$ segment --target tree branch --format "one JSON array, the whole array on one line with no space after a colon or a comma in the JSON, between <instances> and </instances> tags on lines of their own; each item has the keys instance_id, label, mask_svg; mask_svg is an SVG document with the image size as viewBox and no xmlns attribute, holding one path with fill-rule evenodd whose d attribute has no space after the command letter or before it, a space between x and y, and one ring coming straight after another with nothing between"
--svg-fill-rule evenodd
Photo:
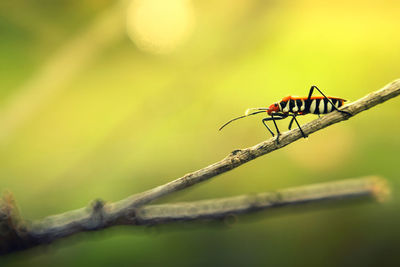
<instances>
[{"instance_id":1,"label":"tree branch","mask_svg":"<svg viewBox=\"0 0 400 267\"><path fill-rule=\"evenodd\" d=\"M120 224L133 225L153 225L179 221L208 220L218 220L241 214L249 213L292 205L300 205L330 201L338 202L353 199L371 199L381 201L388 195L389 189L384 178L373 176L363 178L350 179L291 188L271 192L217 199L168 204L144 206L135 210L135 215L130 221L116 222L108 217L113 216L101 202L96 201L88 208L84 208L48 217L32 223L28 223L20 219L15 207L15 203L10 194L6 194L3 201L8 204L2 206L9 208L0 210L0 216L6 224L3 228L2 237L0 244L0 255L14 251L21 250L43 244L47 244L59 239L84 231L91 231Z\"/></svg>"},{"instance_id":2,"label":"tree branch","mask_svg":"<svg viewBox=\"0 0 400 267\"><path fill-rule=\"evenodd\" d=\"M160 206L171 212L160 217L155 210L159 210L159 206L140 207L164 196L183 189L233 169L251 160L281 148L303 137L298 128L281 134L279 145L272 138L247 149L236 150L220 161L197 171L187 174L180 178L142 193L131 196L118 202L105 204L100 200L94 201L90 209L84 208L58 215L49 217L38 223L30 225L18 218L18 212L13 201L5 199L0 203L0 254L13 250L18 250L49 242L67 236L84 231L96 230L114 225L127 224L153 223L157 222L179 220L183 219L191 204L180 204L171 210L171 206ZM396 80L378 91L372 93L342 108L354 115L359 113L400 94L400 80ZM302 128L305 134L309 135L332 124L348 119L348 115L337 112L333 112L306 124ZM261 202L250 202L248 209L242 208L243 212L248 212L253 209L259 209L286 204L286 200L282 202L262 202L263 198L270 196L282 196L282 192L276 195L260 195ZM189 216L191 218L213 218L204 209L209 209L213 202L200 202L196 204L198 212ZM221 208L228 202L239 208L241 197L239 199L215 200L217 204L214 214L223 214L227 212L235 213L235 209L229 210L218 208L218 202ZM321 199L330 198L328 192ZM152 215L147 218L143 213ZM350 193L355 196L355 193Z\"/></svg>"},{"instance_id":3,"label":"tree branch","mask_svg":"<svg viewBox=\"0 0 400 267\"><path fill-rule=\"evenodd\" d=\"M204 200L184 203L153 205L144 206L138 210L136 217L136 224L143 225L149 225L180 221L187 221L203 219L213 220L218 219L223 219L228 216L241 214L293 205L301 205L309 203L317 203L325 201L338 201L363 198L363 197L380 201L386 198L389 192L385 179L374 176L369 177L330 182L291 188L271 192L217 199Z\"/></svg>"}]
</instances>

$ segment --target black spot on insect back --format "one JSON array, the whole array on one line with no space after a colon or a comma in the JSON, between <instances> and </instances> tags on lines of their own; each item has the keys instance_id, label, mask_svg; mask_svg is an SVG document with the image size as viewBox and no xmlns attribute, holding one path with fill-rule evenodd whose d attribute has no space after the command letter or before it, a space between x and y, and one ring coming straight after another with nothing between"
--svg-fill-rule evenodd
<instances>
[{"instance_id":1,"label":"black spot on insect back","mask_svg":"<svg viewBox=\"0 0 400 267\"><path fill-rule=\"evenodd\" d=\"M323 112L324 114L328 113L328 105L330 105L329 99L324 98L323 101L324 101L324 105Z\"/></svg>"},{"instance_id":2,"label":"black spot on insect back","mask_svg":"<svg viewBox=\"0 0 400 267\"><path fill-rule=\"evenodd\" d=\"M302 100L300 99L295 100L296 102L296 104L299 110L300 110L300 109L302 105Z\"/></svg>"},{"instance_id":3,"label":"black spot on insect back","mask_svg":"<svg viewBox=\"0 0 400 267\"><path fill-rule=\"evenodd\" d=\"M305 106L304 113L309 113L310 112L309 108L310 109L311 100L307 99L305 100L304 101Z\"/></svg>"},{"instance_id":4,"label":"black spot on insect back","mask_svg":"<svg viewBox=\"0 0 400 267\"><path fill-rule=\"evenodd\" d=\"M293 111L294 106L295 108L295 100L289 100L289 109L292 113Z\"/></svg>"}]
</instances>

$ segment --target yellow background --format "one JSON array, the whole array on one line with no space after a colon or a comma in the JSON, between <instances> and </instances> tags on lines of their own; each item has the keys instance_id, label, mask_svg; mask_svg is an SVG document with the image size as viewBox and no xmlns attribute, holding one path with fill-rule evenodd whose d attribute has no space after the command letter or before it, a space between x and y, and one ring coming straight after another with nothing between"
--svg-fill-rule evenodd
<instances>
[{"instance_id":1,"label":"yellow background","mask_svg":"<svg viewBox=\"0 0 400 267\"><path fill-rule=\"evenodd\" d=\"M0 6L0 189L13 192L24 217L32 220L86 206L95 198L115 201L164 183L219 160L235 149L248 147L270 137L261 123L261 115L236 122L222 131L216 131L227 120L240 115L249 107L267 106L287 95L307 95L311 85L316 84L325 94L355 100L400 77L400 1L267 1L245 0L230 1L156 0L138 0L131 2L104 0L42 0L38 1L1 1ZM281 214L242 217L233 225L199 223L159 227L116 227L96 233L83 234L43 247L1 258L9 266L127 266L151 264L162 266L245 265L302 265L306 266L375 265L397 261L400 238L399 194L400 100L394 99L282 149L204 183L167 198L162 201L185 201L267 191L294 186L376 174L386 177L392 188L393 199L383 204L365 204ZM309 115L298 119L303 124L317 117ZM279 128L286 130L288 121L282 121Z\"/></svg>"}]
</instances>

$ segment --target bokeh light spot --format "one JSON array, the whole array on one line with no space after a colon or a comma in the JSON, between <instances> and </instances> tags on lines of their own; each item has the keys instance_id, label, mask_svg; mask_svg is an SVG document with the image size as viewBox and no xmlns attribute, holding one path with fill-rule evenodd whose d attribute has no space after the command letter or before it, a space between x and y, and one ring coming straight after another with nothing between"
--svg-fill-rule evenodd
<instances>
[{"instance_id":1,"label":"bokeh light spot","mask_svg":"<svg viewBox=\"0 0 400 267\"><path fill-rule=\"evenodd\" d=\"M194 24L194 12L190 0L133 0L128 8L127 19L127 32L129 36L139 49L152 53L163 54L171 53L186 40L192 31Z\"/></svg>"}]
</instances>

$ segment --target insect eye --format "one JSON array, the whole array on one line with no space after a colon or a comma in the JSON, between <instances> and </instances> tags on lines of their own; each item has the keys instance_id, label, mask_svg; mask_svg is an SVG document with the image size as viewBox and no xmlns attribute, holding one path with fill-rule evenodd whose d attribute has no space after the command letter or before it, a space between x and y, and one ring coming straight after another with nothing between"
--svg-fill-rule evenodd
<instances>
[{"instance_id":1,"label":"insect eye","mask_svg":"<svg viewBox=\"0 0 400 267\"><path fill-rule=\"evenodd\" d=\"M279 104L275 103L275 107L278 107L278 105Z\"/></svg>"}]
</instances>

